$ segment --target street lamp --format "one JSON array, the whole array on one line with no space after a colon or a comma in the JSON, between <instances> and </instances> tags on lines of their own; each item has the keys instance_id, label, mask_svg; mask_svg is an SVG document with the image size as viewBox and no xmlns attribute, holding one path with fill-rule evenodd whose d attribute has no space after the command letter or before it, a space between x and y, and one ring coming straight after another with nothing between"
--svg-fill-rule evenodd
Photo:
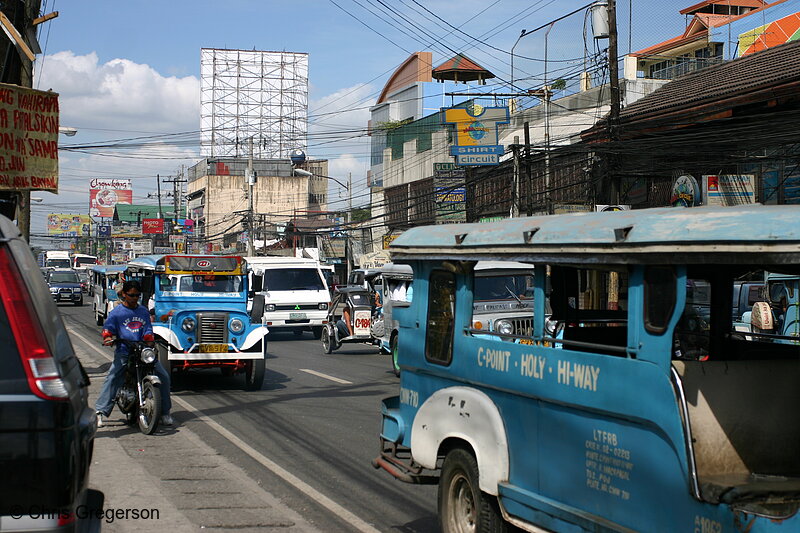
<instances>
[{"instance_id":1,"label":"street lamp","mask_svg":"<svg viewBox=\"0 0 800 533\"><path fill-rule=\"evenodd\" d=\"M520 34L515 43L511 49L511 86L513 91L514 85L514 50L517 45L522 38L531 32L526 32L526 30L522 29Z\"/></svg>"}]
</instances>

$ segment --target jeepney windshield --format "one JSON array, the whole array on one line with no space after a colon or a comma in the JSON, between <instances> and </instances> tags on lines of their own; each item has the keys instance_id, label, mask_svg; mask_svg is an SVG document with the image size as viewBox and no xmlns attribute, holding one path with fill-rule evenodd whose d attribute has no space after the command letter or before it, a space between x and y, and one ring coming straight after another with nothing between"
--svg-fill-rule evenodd
<instances>
[{"instance_id":1,"label":"jeepney windshield","mask_svg":"<svg viewBox=\"0 0 800 533\"><path fill-rule=\"evenodd\" d=\"M167 292L171 291L180 292L232 293L233 292L237 293L243 291L243 283L242 276L232 275L197 274L195 275L161 275L159 281L161 292Z\"/></svg>"},{"instance_id":2,"label":"jeepney windshield","mask_svg":"<svg viewBox=\"0 0 800 533\"><path fill-rule=\"evenodd\" d=\"M528 274L522 275L484 276L476 276L474 282L474 301L489 300L514 299L533 299L533 276Z\"/></svg>"}]
</instances>

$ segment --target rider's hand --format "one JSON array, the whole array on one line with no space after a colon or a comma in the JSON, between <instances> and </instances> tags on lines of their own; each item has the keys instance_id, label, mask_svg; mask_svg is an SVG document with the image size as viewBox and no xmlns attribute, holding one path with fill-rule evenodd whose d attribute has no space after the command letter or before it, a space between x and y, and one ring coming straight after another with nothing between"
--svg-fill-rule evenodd
<instances>
[{"instance_id":1,"label":"rider's hand","mask_svg":"<svg viewBox=\"0 0 800 533\"><path fill-rule=\"evenodd\" d=\"M110 346L113 344L114 338L113 334L108 330L103 330L102 335L103 341L102 339L102 344L105 346Z\"/></svg>"},{"instance_id":2,"label":"rider's hand","mask_svg":"<svg viewBox=\"0 0 800 533\"><path fill-rule=\"evenodd\" d=\"M154 345L155 338L153 334L149 333L144 335L142 340L150 347L152 348Z\"/></svg>"}]
</instances>

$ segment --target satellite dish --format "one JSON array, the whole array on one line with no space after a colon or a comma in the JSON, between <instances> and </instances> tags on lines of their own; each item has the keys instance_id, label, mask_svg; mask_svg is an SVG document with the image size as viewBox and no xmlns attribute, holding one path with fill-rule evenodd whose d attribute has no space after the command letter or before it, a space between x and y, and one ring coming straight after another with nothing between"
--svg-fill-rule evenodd
<instances>
[{"instance_id":1,"label":"satellite dish","mask_svg":"<svg viewBox=\"0 0 800 533\"><path fill-rule=\"evenodd\" d=\"M306 156L305 152L301 149L293 149L290 154L290 159L293 164L301 164L305 162Z\"/></svg>"}]
</instances>

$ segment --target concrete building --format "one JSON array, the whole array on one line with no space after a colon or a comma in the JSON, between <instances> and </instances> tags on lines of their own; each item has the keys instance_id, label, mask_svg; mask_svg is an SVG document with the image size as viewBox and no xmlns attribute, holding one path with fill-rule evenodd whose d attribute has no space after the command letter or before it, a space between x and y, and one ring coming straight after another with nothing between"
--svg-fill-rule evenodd
<instances>
[{"instance_id":1,"label":"concrete building","mask_svg":"<svg viewBox=\"0 0 800 533\"><path fill-rule=\"evenodd\" d=\"M328 175L328 160L309 160L302 164L303 169L313 173L312 177L296 175L290 161L281 159L253 159L253 167L258 178L253 188L253 213L250 219L248 195L249 189L245 175L248 163L246 159L236 158L217 158L202 160L189 169L187 186L189 215L195 222L195 241L203 244L201 252L237 249L243 252L246 239L246 228L252 219L254 235L259 239L274 238L284 231L286 224L297 217L321 216L327 209L328 180L323 177Z\"/></svg>"}]
</instances>

